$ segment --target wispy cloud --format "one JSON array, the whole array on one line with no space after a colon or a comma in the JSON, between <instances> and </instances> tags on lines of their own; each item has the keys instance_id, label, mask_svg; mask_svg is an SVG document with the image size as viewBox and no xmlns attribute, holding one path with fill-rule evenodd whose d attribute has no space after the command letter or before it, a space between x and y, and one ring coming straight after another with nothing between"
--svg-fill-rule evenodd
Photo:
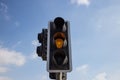
<instances>
[{"instance_id":1,"label":"wispy cloud","mask_svg":"<svg viewBox=\"0 0 120 80\"><path fill-rule=\"evenodd\" d=\"M4 77L0 76L0 80L12 80L10 78L6 77Z\"/></svg>"},{"instance_id":2,"label":"wispy cloud","mask_svg":"<svg viewBox=\"0 0 120 80\"><path fill-rule=\"evenodd\" d=\"M106 76L107 78L107 76L106 72L103 72L98 74L95 76L96 77L91 80L107 80Z\"/></svg>"},{"instance_id":3,"label":"wispy cloud","mask_svg":"<svg viewBox=\"0 0 120 80\"><path fill-rule=\"evenodd\" d=\"M42 75L41 80L47 80L47 76L46 75Z\"/></svg>"},{"instance_id":4,"label":"wispy cloud","mask_svg":"<svg viewBox=\"0 0 120 80\"><path fill-rule=\"evenodd\" d=\"M11 16L8 10L9 10L9 9L8 5L3 1L5 0L1 1L0 2L0 15L7 21L12 21L15 26L18 27L20 26L20 22L16 21L13 21L11 18Z\"/></svg>"},{"instance_id":5,"label":"wispy cloud","mask_svg":"<svg viewBox=\"0 0 120 80\"><path fill-rule=\"evenodd\" d=\"M0 40L0 48L1 46L3 43L4 42Z\"/></svg>"},{"instance_id":6,"label":"wispy cloud","mask_svg":"<svg viewBox=\"0 0 120 80\"><path fill-rule=\"evenodd\" d=\"M120 80L120 69L117 69L113 71L111 72L113 73L109 72L110 73L108 78L108 76L107 75L108 80Z\"/></svg>"},{"instance_id":7,"label":"wispy cloud","mask_svg":"<svg viewBox=\"0 0 120 80\"><path fill-rule=\"evenodd\" d=\"M107 36L114 37L119 37L120 31L120 26L119 28L120 24L120 14L119 16L120 12L119 10L120 6L111 6L106 8L105 8L98 11L92 19L93 19L93 23L92 23L97 32L101 34L101 33Z\"/></svg>"},{"instance_id":8,"label":"wispy cloud","mask_svg":"<svg viewBox=\"0 0 120 80\"><path fill-rule=\"evenodd\" d=\"M17 41L19 42L15 42L17 43L12 46L13 49L19 46L22 42L23 41Z\"/></svg>"},{"instance_id":9,"label":"wispy cloud","mask_svg":"<svg viewBox=\"0 0 120 80\"><path fill-rule=\"evenodd\" d=\"M3 65L13 64L17 66L22 66L25 62L26 61L25 56L24 56L19 52L17 52L13 50L8 50L10 49L0 47L0 64Z\"/></svg>"},{"instance_id":10,"label":"wispy cloud","mask_svg":"<svg viewBox=\"0 0 120 80\"><path fill-rule=\"evenodd\" d=\"M80 80L88 80L89 70L89 65L88 64L85 64L75 67L75 69L73 69L73 71L69 74L72 76L68 77L68 80L70 79L73 80L75 79ZM68 76L69 76L69 75L68 74Z\"/></svg>"},{"instance_id":11,"label":"wispy cloud","mask_svg":"<svg viewBox=\"0 0 120 80\"><path fill-rule=\"evenodd\" d=\"M20 22L17 21L14 23L16 27L19 27L20 26Z\"/></svg>"},{"instance_id":12,"label":"wispy cloud","mask_svg":"<svg viewBox=\"0 0 120 80\"><path fill-rule=\"evenodd\" d=\"M0 73L6 73L8 70L8 68L4 67L0 67Z\"/></svg>"},{"instance_id":13,"label":"wispy cloud","mask_svg":"<svg viewBox=\"0 0 120 80\"><path fill-rule=\"evenodd\" d=\"M3 13L7 13L8 12L8 8L6 4L2 2L0 4L0 11Z\"/></svg>"},{"instance_id":14,"label":"wispy cloud","mask_svg":"<svg viewBox=\"0 0 120 80\"><path fill-rule=\"evenodd\" d=\"M116 68L118 69L112 68L108 70L109 69L105 67L101 67L103 68L101 69L96 70L95 68L95 70L91 68L92 69L90 69L88 64L86 64L76 67L76 69L72 71L71 75L72 74L68 79L72 79L83 80L120 80L120 75L119 77L120 73L120 69L118 68Z\"/></svg>"},{"instance_id":15,"label":"wispy cloud","mask_svg":"<svg viewBox=\"0 0 120 80\"><path fill-rule=\"evenodd\" d=\"M33 40L32 43L32 45L36 47L37 46L39 45L38 40Z\"/></svg>"},{"instance_id":16,"label":"wispy cloud","mask_svg":"<svg viewBox=\"0 0 120 80\"><path fill-rule=\"evenodd\" d=\"M31 59L37 59L38 56L35 49L32 54L30 56ZM39 44L38 40L34 40L33 39L32 44L35 48L36 49Z\"/></svg>"},{"instance_id":17,"label":"wispy cloud","mask_svg":"<svg viewBox=\"0 0 120 80\"><path fill-rule=\"evenodd\" d=\"M90 0L71 0L72 5L73 4L77 4L78 6L82 5L89 6L90 4Z\"/></svg>"},{"instance_id":18,"label":"wispy cloud","mask_svg":"<svg viewBox=\"0 0 120 80\"><path fill-rule=\"evenodd\" d=\"M0 2L0 12L2 16L3 14L4 19L8 21L10 20L10 15L8 13L8 7L4 2Z\"/></svg>"},{"instance_id":19,"label":"wispy cloud","mask_svg":"<svg viewBox=\"0 0 120 80\"><path fill-rule=\"evenodd\" d=\"M35 52L37 51L33 51L33 52L30 56L31 59L37 59L38 57L37 53Z\"/></svg>"},{"instance_id":20,"label":"wispy cloud","mask_svg":"<svg viewBox=\"0 0 120 80\"><path fill-rule=\"evenodd\" d=\"M88 66L89 65L85 64L84 65L76 67L76 71L82 73L82 74L86 74L88 70Z\"/></svg>"}]
</instances>

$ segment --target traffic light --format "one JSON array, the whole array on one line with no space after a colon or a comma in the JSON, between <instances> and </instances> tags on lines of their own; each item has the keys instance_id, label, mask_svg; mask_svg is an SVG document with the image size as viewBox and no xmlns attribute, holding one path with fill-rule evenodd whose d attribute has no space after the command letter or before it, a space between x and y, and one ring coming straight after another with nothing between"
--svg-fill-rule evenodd
<instances>
[{"instance_id":1,"label":"traffic light","mask_svg":"<svg viewBox=\"0 0 120 80\"><path fill-rule=\"evenodd\" d=\"M48 35L47 40L48 38L47 47L47 68L48 72L70 72L72 70L72 66L71 53L71 47L70 32L70 28L69 23L68 21L64 21L64 19L60 17L58 17L53 20L55 21L51 21L49 22L48 31Z\"/></svg>"},{"instance_id":2,"label":"traffic light","mask_svg":"<svg viewBox=\"0 0 120 80\"><path fill-rule=\"evenodd\" d=\"M41 42L41 46L38 46L36 51L37 51L38 56L42 58L42 59L46 61L47 59L47 29L42 29L42 33L39 33L38 36L38 40L40 44Z\"/></svg>"}]
</instances>

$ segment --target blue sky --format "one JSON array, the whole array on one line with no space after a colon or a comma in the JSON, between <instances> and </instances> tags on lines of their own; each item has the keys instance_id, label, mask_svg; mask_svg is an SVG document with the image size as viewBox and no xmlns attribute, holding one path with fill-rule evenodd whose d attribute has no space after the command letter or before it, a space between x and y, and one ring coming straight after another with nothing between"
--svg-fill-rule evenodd
<instances>
[{"instance_id":1,"label":"blue sky","mask_svg":"<svg viewBox=\"0 0 120 80\"><path fill-rule=\"evenodd\" d=\"M37 56L35 52L37 44L38 45L39 45L37 39L37 34L41 32L43 28L47 28L48 26L48 22L58 16L62 17L66 20L70 21L71 35L72 53L73 69L71 73L68 73L68 77L67 75L68 80L120 80L120 62L119 64L120 58L120 0L0 0L0 80L50 80L48 76L48 72L46 70L46 62L41 60L41 58Z\"/></svg>"}]
</instances>

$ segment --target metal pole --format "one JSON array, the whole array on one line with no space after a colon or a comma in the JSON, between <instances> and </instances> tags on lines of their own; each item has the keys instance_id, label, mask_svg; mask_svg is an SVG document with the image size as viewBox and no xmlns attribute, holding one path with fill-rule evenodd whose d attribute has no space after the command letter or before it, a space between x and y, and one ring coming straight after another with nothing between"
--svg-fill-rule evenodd
<instances>
[{"instance_id":1,"label":"metal pole","mask_svg":"<svg viewBox=\"0 0 120 80\"><path fill-rule=\"evenodd\" d=\"M67 78L67 74L62 72L58 73L56 73L56 80L66 80Z\"/></svg>"}]
</instances>

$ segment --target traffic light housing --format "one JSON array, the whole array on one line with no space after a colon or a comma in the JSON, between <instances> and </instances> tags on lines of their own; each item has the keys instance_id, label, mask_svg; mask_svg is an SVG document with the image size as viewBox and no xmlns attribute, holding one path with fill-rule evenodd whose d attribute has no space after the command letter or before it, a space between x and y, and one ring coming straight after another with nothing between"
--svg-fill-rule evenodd
<instances>
[{"instance_id":1,"label":"traffic light housing","mask_svg":"<svg viewBox=\"0 0 120 80\"><path fill-rule=\"evenodd\" d=\"M47 59L47 29L42 29L42 32L38 34L38 40L40 44L41 42L41 45L37 47L36 53L37 51L38 56L42 58L42 60L46 61Z\"/></svg>"},{"instance_id":2,"label":"traffic light housing","mask_svg":"<svg viewBox=\"0 0 120 80\"><path fill-rule=\"evenodd\" d=\"M51 21L49 22L48 31L48 35L47 40L48 38L47 47L47 68L48 72L70 72L72 70L72 66L71 53L71 47L70 28L69 23L68 21L64 21L64 19L60 17L58 17L53 20L55 21Z\"/></svg>"}]
</instances>

